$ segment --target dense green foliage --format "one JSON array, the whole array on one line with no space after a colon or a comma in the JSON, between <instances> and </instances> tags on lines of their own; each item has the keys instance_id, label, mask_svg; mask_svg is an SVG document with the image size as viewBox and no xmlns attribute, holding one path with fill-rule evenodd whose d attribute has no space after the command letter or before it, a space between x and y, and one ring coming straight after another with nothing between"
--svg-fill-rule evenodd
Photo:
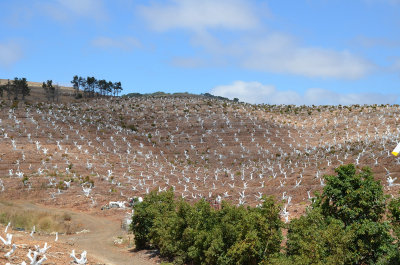
<instances>
[{"instance_id":1,"label":"dense green foliage","mask_svg":"<svg viewBox=\"0 0 400 265\"><path fill-rule=\"evenodd\" d=\"M396 199L391 200L388 206L389 214L389 218L393 228L393 231L397 238L400 238L400 198L396 198Z\"/></svg>"},{"instance_id":2,"label":"dense green foliage","mask_svg":"<svg viewBox=\"0 0 400 265\"><path fill-rule=\"evenodd\" d=\"M255 208L236 207L224 202L220 211L213 209L208 201L202 200L192 205L182 200L175 200L172 190L164 193L153 192L144 198L143 202L134 206L135 213L131 227L135 235L136 248L153 247L159 249L161 255L172 260L176 263L211 264L257 264L271 255L279 252L282 238L281 231L282 224L279 215L280 210L271 198L265 198L261 207Z\"/></svg>"},{"instance_id":3,"label":"dense green foliage","mask_svg":"<svg viewBox=\"0 0 400 265\"><path fill-rule=\"evenodd\" d=\"M289 263L294 264L399 264L399 247L396 239L391 234L392 227L390 223L383 220L386 209L387 198L384 194L382 185L374 179L371 171L367 168L363 168L360 173L356 173L356 168L352 164L338 167L335 171L338 175L325 176L326 185L321 195L317 195L304 217L290 221L286 247L286 254L276 259L275 264ZM393 218L400 217L396 212ZM390 203L395 211L396 205Z\"/></svg>"},{"instance_id":4,"label":"dense green foliage","mask_svg":"<svg viewBox=\"0 0 400 265\"><path fill-rule=\"evenodd\" d=\"M363 168L361 172L357 175L354 165L349 165L345 166L341 166L335 170L337 174L336 176L325 176L327 185L325 187L322 195L312 207L319 207L322 209L325 216L329 216L341 220L347 225L364 220L368 220L376 222L382 219L386 206L386 197L384 196L382 187L380 183L374 179L372 174L369 168Z\"/></svg>"},{"instance_id":5,"label":"dense green foliage","mask_svg":"<svg viewBox=\"0 0 400 265\"><path fill-rule=\"evenodd\" d=\"M282 247L282 225L279 214L280 210L272 198L265 198L261 207L237 207L223 201L220 211L213 209L208 202L202 200L192 205L182 200L176 200L172 191L158 194L154 191L145 197L143 202L134 206L135 213L131 227L135 235L136 248L150 247L159 249L161 255L178 264L188 263L193 264L400 264L399 244L400 226L400 199L394 199L388 202L388 197L384 195L382 185L374 179L370 169L364 168L358 174L354 164L337 167L335 175L325 177L326 184L321 195L317 194L305 215L291 221L287 226L287 243Z\"/></svg>"}]
</instances>

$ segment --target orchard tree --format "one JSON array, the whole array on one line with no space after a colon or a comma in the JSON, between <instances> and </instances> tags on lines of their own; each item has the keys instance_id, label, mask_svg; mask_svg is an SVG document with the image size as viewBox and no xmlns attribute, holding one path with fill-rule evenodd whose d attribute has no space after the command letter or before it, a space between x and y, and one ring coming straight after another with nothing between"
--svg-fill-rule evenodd
<instances>
[{"instance_id":1,"label":"orchard tree","mask_svg":"<svg viewBox=\"0 0 400 265\"><path fill-rule=\"evenodd\" d=\"M382 186L379 181L375 180L371 171L369 168L363 168L361 172L356 175L356 169L354 165L351 164L346 166L342 166L335 169L337 176L327 176L325 177L327 184L320 199L316 202L316 206L321 207L323 211L324 215L342 220L347 226L357 221L367 219L376 222L380 221L383 217L386 207L386 196L384 196Z\"/></svg>"},{"instance_id":2,"label":"orchard tree","mask_svg":"<svg viewBox=\"0 0 400 265\"><path fill-rule=\"evenodd\" d=\"M287 241L286 256L276 260L275 264L400 264L398 246L391 234L390 223L384 220L387 196L383 194L383 188L379 181L375 180L370 168L363 168L358 174L354 165L350 164L341 166L335 169L336 175L324 176L326 185L321 196L318 193L306 215L291 221L288 232Z\"/></svg>"},{"instance_id":3,"label":"orchard tree","mask_svg":"<svg viewBox=\"0 0 400 265\"><path fill-rule=\"evenodd\" d=\"M388 206L389 214L389 219L391 223L393 230L394 233L398 241L400 240L400 198L395 198L391 200Z\"/></svg>"},{"instance_id":4,"label":"orchard tree","mask_svg":"<svg viewBox=\"0 0 400 265\"><path fill-rule=\"evenodd\" d=\"M211 265L228 264L258 264L264 260L268 260L279 253L281 249L282 237L281 229L283 225L280 219L280 208L271 197L263 197L263 203L257 207L235 206L223 201L220 210L215 210L205 198L193 204L180 200L174 199L173 189L158 193L154 191L145 196L142 202L134 204L134 213L132 219L131 228L135 237L135 244L137 249L150 247L159 249L160 255L169 259L176 264L207 264Z\"/></svg>"}]
</instances>

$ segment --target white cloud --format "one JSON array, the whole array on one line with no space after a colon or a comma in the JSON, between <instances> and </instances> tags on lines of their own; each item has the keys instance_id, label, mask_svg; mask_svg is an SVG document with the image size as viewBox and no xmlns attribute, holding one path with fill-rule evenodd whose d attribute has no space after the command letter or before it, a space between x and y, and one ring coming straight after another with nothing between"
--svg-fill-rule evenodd
<instances>
[{"instance_id":1,"label":"white cloud","mask_svg":"<svg viewBox=\"0 0 400 265\"><path fill-rule=\"evenodd\" d=\"M15 42L11 41L6 42L0 43L0 66L4 68L6 68L10 67L15 63L21 59L23 55L23 52L21 46Z\"/></svg>"},{"instance_id":2,"label":"white cloud","mask_svg":"<svg viewBox=\"0 0 400 265\"><path fill-rule=\"evenodd\" d=\"M392 60L393 62L390 68L392 68L390 69L396 72L399 72L400 70L400 57L394 57Z\"/></svg>"},{"instance_id":3,"label":"white cloud","mask_svg":"<svg viewBox=\"0 0 400 265\"><path fill-rule=\"evenodd\" d=\"M4 20L9 26L14 27L22 27L27 24L31 21L35 14L35 10L31 6L27 6L15 5L16 6L12 6L6 11L4 16Z\"/></svg>"},{"instance_id":4,"label":"white cloud","mask_svg":"<svg viewBox=\"0 0 400 265\"><path fill-rule=\"evenodd\" d=\"M141 43L137 39L130 37L125 37L113 39L114 38L104 37L100 37L93 40L92 41L92 45L99 48L106 49L120 49L126 51L132 51L133 49L141 47Z\"/></svg>"},{"instance_id":5,"label":"white cloud","mask_svg":"<svg viewBox=\"0 0 400 265\"><path fill-rule=\"evenodd\" d=\"M304 47L295 42L290 36L279 34L270 34L267 38L255 40L248 44L248 55L243 60L243 66L250 69L272 72L293 74L311 77L324 77L335 78L356 79L365 75L374 69L374 65L366 60L353 54L348 51L338 51L314 47Z\"/></svg>"},{"instance_id":6,"label":"white cloud","mask_svg":"<svg viewBox=\"0 0 400 265\"><path fill-rule=\"evenodd\" d=\"M54 19L65 22L66 21L70 21L72 18L77 16L90 18L99 21L107 19L108 17L104 4L104 0L58 0L48 3L38 2L38 8L42 9L45 13Z\"/></svg>"},{"instance_id":7,"label":"white cloud","mask_svg":"<svg viewBox=\"0 0 400 265\"><path fill-rule=\"evenodd\" d=\"M146 19L153 29L163 31L177 28L193 30L196 31L213 28L230 29L249 29L257 26L258 20L251 5L247 1L243 0L171 0L168 4L161 4L155 3L149 6L140 6L138 9L140 14Z\"/></svg>"},{"instance_id":8,"label":"white cloud","mask_svg":"<svg viewBox=\"0 0 400 265\"><path fill-rule=\"evenodd\" d=\"M367 48L378 47L384 47L395 48L400 47L400 41L398 40L386 38L378 37L369 37L360 35L360 36L355 37L351 42L357 45L360 45Z\"/></svg>"},{"instance_id":9,"label":"white cloud","mask_svg":"<svg viewBox=\"0 0 400 265\"><path fill-rule=\"evenodd\" d=\"M174 66L191 67L210 65L214 67L216 61L221 65L237 65L246 69L268 72L299 75L309 77L314 77L348 79L358 79L369 73L376 68L371 62L347 50L338 50L302 45L289 35L280 33L265 33L260 26L261 21L255 8L248 1L240 0L171 0L166 4L155 3L148 6L139 6L139 13L146 19L153 29L160 31L165 31L173 29L188 29L191 37L191 44L195 47L201 47L205 53L205 63L199 63L199 55L184 58L178 55L171 62ZM232 34L221 34L217 35L210 29L217 29L226 30L244 30L236 31Z\"/></svg>"},{"instance_id":10,"label":"white cloud","mask_svg":"<svg viewBox=\"0 0 400 265\"><path fill-rule=\"evenodd\" d=\"M400 4L400 0L365 0L363 1L367 3L368 4L387 4L396 5Z\"/></svg>"},{"instance_id":11,"label":"white cloud","mask_svg":"<svg viewBox=\"0 0 400 265\"><path fill-rule=\"evenodd\" d=\"M102 1L96 0L57 0L58 3L62 6L67 8L76 14L85 15L95 14L103 11L102 8Z\"/></svg>"},{"instance_id":12,"label":"white cloud","mask_svg":"<svg viewBox=\"0 0 400 265\"><path fill-rule=\"evenodd\" d=\"M300 101L300 96L296 92L290 91L278 91L274 86L268 85L264 85L258 82L250 82L236 81L229 85L224 85L218 86L212 89L210 93L214 95L226 97L231 99L238 98L242 101L255 104L267 103L274 104L289 104Z\"/></svg>"},{"instance_id":13,"label":"white cloud","mask_svg":"<svg viewBox=\"0 0 400 265\"><path fill-rule=\"evenodd\" d=\"M370 93L339 93L331 91L324 89L316 88L306 90L304 96L304 100L308 105L312 104L317 105L317 104L324 105L335 105L339 104L343 105L360 104L393 104L398 100L399 95L392 94Z\"/></svg>"},{"instance_id":14,"label":"white cloud","mask_svg":"<svg viewBox=\"0 0 400 265\"><path fill-rule=\"evenodd\" d=\"M215 61L238 65L246 69L268 72L299 75L309 77L335 78L342 79L357 79L362 77L375 70L376 66L369 61L346 50L339 51L335 50L309 46L304 46L300 44L292 37L286 34L272 33L263 38L258 37L242 37L245 41L241 40L227 44L222 42L211 34L205 31L198 31L191 40L193 45L203 47L211 59L208 64L214 66ZM186 58L187 61L194 60L193 58Z\"/></svg>"},{"instance_id":15,"label":"white cloud","mask_svg":"<svg viewBox=\"0 0 400 265\"><path fill-rule=\"evenodd\" d=\"M257 82L252 82L236 81L231 84L218 86L212 89L210 93L214 95L230 98L230 99L237 98L242 101L254 104L260 104L264 103L269 104L284 104L307 105L335 105L339 104L343 105L360 104L383 104L387 103L391 104L395 103L399 96L395 95L375 93L339 93L319 88L313 88L306 90L303 95L295 91L291 90L282 91L278 90L272 85L267 85Z\"/></svg>"},{"instance_id":16,"label":"white cloud","mask_svg":"<svg viewBox=\"0 0 400 265\"><path fill-rule=\"evenodd\" d=\"M203 67L207 66L207 62L202 58L192 58L178 57L174 57L171 61L171 63L173 66L185 68L194 68Z\"/></svg>"}]
</instances>

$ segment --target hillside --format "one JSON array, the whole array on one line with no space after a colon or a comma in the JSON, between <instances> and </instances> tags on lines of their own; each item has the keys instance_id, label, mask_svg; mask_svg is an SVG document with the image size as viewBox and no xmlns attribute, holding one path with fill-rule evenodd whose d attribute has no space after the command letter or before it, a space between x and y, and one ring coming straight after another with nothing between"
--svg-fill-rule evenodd
<instances>
[{"instance_id":1,"label":"hillside","mask_svg":"<svg viewBox=\"0 0 400 265\"><path fill-rule=\"evenodd\" d=\"M19 200L30 201L41 205L90 213L101 218L121 220L131 211L127 208L106 209L111 201L119 201L127 207L131 197L143 196L154 189L160 191L173 188L176 195L192 202L204 197L217 207L220 199L231 201L236 204L259 205L261 195L273 195L284 204L288 204L289 220L303 213L315 191L320 191L324 184L321 176L333 173L333 169L341 164L354 163L357 167L368 166L385 187L385 192L397 196L399 189L397 181L391 182L388 177L395 178L399 170L399 159L390 154L399 139L399 131L396 126L399 116L399 106L320 106L308 107L255 105L198 97L172 97L147 97L96 99L86 102L42 103L20 104L14 109L10 109L9 103L3 100L0 105L0 154L1 200Z\"/></svg>"},{"instance_id":2,"label":"hillside","mask_svg":"<svg viewBox=\"0 0 400 265\"><path fill-rule=\"evenodd\" d=\"M42 87L42 82L36 82L28 81L27 84L31 91L30 90L30 95L25 98L28 102L32 101L33 102L40 102L45 101L47 100L45 92L43 88ZM60 93L59 97L58 102L62 103L63 102L70 102L74 100L74 89L71 87L62 86L58 86ZM0 85L3 85L8 83L8 79L0 79ZM4 92L3 99L7 99L7 94L8 93ZM9 81L12 82L12 80ZM56 85L58 84L53 84Z\"/></svg>"}]
</instances>

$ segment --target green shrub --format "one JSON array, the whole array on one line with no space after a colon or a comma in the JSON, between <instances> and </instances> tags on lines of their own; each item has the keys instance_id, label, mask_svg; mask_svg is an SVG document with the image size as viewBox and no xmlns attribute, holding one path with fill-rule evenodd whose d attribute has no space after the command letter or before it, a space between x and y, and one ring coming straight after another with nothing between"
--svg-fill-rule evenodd
<instances>
[{"instance_id":1,"label":"green shrub","mask_svg":"<svg viewBox=\"0 0 400 265\"><path fill-rule=\"evenodd\" d=\"M386 209L386 202L387 198L383 193L383 189L380 183L374 179L369 168L363 168L361 172L357 174L354 164L340 166L335 171L337 176L325 176L326 184L322 194L317 196L306 215L291 221L288 232L288 238L285 255L279 256L273 260L275 264L289 262L293 264L399 264L399 253L398 246L391 234L391 228L388 222L383 220ZM399 206L394 201L393 206L396 219L399 212L394 209Z\"/></svg>"},{"instance_id":2,"label":"green shrub","mask_svg":"<svg viewBox=\"0 0 400 265\"><path fill-rule=\"evenodd\" d=\"M391 223L394 233L399 240L400 236L400 198L396 198L391 200L388 206L389 214L389 219Z\"/></svg>"},{"instance_id":3,"label":"green shrub","mask_svg":"<svg viewBox=\"0 0 400 265\"><path fill-rule=\"evenodd\" d=\"M136 248L141 249L150 246L150 232L153 227L155 219L165 216L167 212L171 212L175 210L174 197L172 190L162 193L158 194L154 191L149 194L144 199L142 203L135 204L134 209L135 213L132 218L131 229L135 235L135 242Z\"/></svg>"},{"instance_id":4,"label":"green shrub","mask_svg":"<svg viewBox=\"0 0 400 265\"><path fill-rule=\"evenodd\" d=\"M292 264L351 264L353 260L352 252L350 250L353 236L352 231L346 231L344 223L340 220L332 218L326 218L322 215L321 210L317 208L309 211L306 215L291 221L289 228L287 246L287 256L291 257Z\"/></svg>"},{"instance_id":5,"label":"green shrub","mask_svg":"<svg viewBox=\"0 0 400 265\"><path fill-rule=\"evenodd\" d=\"M283 225L280 219L280 208L271 197L264 198L261 207L235 206L227 202L222 202L221 209L216 211L205 199L192 204L181 199L176 201L172 190L161 193L152 192L145 197L142 203L135 204L131 227L135 237L135 242L138 249L147 247L159 249L160 255L177 264L315 264L400 264L399 238L400 234L400 199L393 199L387 207L388 197L384 195L382 185L374 178L369 168L363 168L358 174L353 164L338 167L334 176L324 176L326 185L321 195L317 194L305 215L291 221L288 225L286 246L282 252L282 231ZM385 212L389 212L386 219Z\"/></svg>"},{"instance_id":6,"label":"green shrub","mask_svg":"<svg viewBox=\"0 0 400 265\"><path fill-rule=\"evenodd\" d=\"M379 181L374 180L373 174L369 168L363 168L359 174L356 174L356 170L354 165L350 164L350 165L341 166L336 169L335 168L336 176L325 176L326 182L323 193L319 201L315 203L314 207L321 207L324 215L333 217L342 220L347 226L362 219L368 219L376 222L382 219L385 212L387 198L383 193L383 188Z\"/></svg>"},{"instance_id":7,"label":"green shrub","mask_svg":"<svg viewBox=\"0 0 400 265\"><path fill-rule=\"evenodd\" d=\"M177 264L256 264L279 252L282 239L281 229L282 225L279 215L280 209L271 198L265 198L260 208L237 207L223 201L221 210L216 210L210 206L209 202L201 200L192 205L182 200L174 200L172 190L165 193L157 193L153 192L146 196L143 202L134 206L135 210L131 227L134 233L137 248L152 247L159 249L162 256L167 258Z\"/></svg>"}]
</instances>

